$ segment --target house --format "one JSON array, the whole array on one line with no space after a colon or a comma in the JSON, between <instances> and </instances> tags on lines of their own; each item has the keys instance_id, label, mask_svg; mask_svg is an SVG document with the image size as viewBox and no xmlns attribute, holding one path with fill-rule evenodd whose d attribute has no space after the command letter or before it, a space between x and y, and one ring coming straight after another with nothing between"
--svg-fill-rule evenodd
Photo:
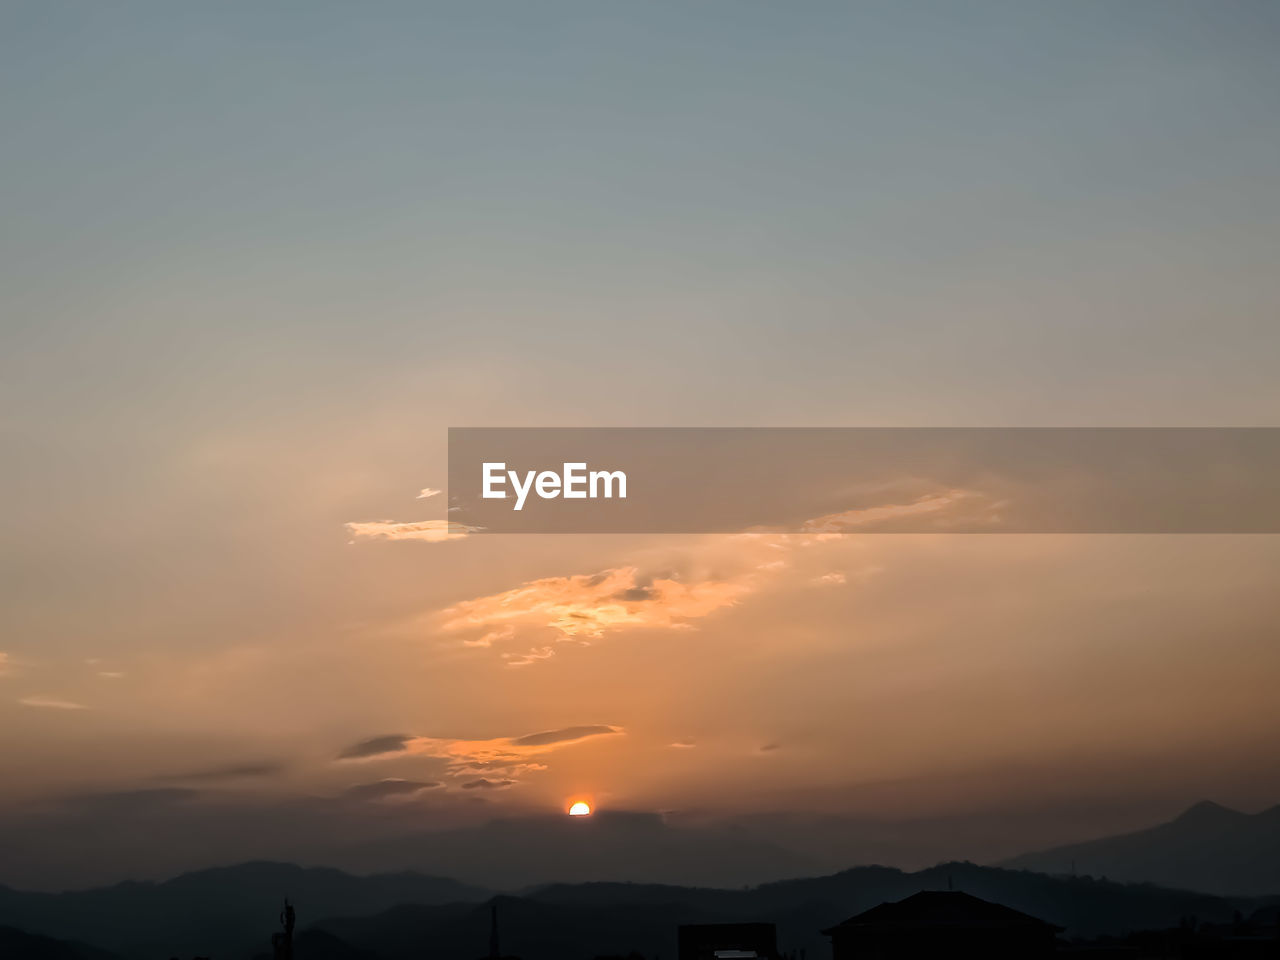
<instances>
[{"instance_id":1,"label":"house","mask_svg":"<svg viewBox=\"0 0 1280 960\"><path fill-rule=\"evenodd\" d=\"M932 957L1030 960L1054 955L1060 928L1020 911L958 891L923 891L900 901L881 904L822 932L832 939L833 960L905 960Z\"/></svg>"}]
</instances>

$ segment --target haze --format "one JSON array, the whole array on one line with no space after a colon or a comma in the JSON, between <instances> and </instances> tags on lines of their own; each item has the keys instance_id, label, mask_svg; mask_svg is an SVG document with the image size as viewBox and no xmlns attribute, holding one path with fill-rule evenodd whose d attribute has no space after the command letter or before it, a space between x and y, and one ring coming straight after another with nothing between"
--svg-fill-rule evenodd
<instances>
[{"instance_id":1,"label":"haze","mask_svg":"<svg viewBox=\"0 0 1280 960\"><path fill-rule=\"evenodd\" d=\"M951 855L987 859L1149 823L1206 796L1253 811L1280 801L1274 537L975 536L717 537L468 536L449 527L444 496L446 427L562 425L1278 425L1280 129L1275 122L1280 12L1267 2L1149 3L685 4L6 4L0 38L4 167L0 270L4 632L0 641L0 883L51 887L146 876L257 855L330 862L389 836L565 811L570 800L692 824L763 817L806 850L877 824L933 823L880 858L918 866Z\"/></svg>"}]
</instances>

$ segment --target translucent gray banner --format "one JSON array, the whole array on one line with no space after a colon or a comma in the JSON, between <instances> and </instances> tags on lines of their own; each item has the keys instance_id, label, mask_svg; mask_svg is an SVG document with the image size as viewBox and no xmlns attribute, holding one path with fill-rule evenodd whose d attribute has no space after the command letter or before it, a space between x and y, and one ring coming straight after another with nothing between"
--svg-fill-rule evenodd
<instances>
[{"instance_id":1,"label":"translucent gray banner","mask_svg":"<svg viewBox=\"0 0 1280 960\"><path fill-rule=\"evenodd\" d=\"M482 533L969 533L1280 533L1280 428L452 428L449 432L449 517L459 531Z\"/></svg>"}]
</instances>

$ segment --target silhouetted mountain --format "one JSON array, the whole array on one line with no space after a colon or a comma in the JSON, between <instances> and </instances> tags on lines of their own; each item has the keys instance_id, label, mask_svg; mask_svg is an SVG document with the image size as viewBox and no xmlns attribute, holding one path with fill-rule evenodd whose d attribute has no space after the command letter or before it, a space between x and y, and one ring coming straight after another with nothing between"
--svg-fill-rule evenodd
<instances>
[{"instance_id":1,"label":"silhouetted mountain","mask_svg":"<svg viewBox=\"0 0 1280 960\"><path fill-rule=\"evenodd\" d=\"M765 920L777 923L781 950L804 949L825 957L830 949L819 931L883 902L901 899L923 890L958 889L1059 925L1076 937L1171 927L1190 915L1208 921L1229 922L1236 910L1255 911L1262 901L1235 900L1149 886L1129 886L1086 879L1058 878L956 862L911 874L884 867L861 867L824 877L779 882L735 890L624 883L600 883L548 886L521 897L498 898L502 951L529 960L550 960L608 954L673 955L677 924ZM405 906L364 918L345 917L322 921L316 927L389 960L430 955L463 958L483 955L488 941L489 913L482 905Z\"/></svg>"},{"instance_id":2,"label":"silhouetted mountain","mask_svg":"<svg viewBox=\"0 0 1280 960\"><path fill-rule=\"evenodd\" d=\"M400 837L339 852L337 861L358 869L389 863L495 887L514 890L553 881L582 882L623 878L634 881L738 886L793 876L808 875L830 869L830 865L784 849L735 826L671 827L659 814L607 811L587 817L545 816L494 820L481 826Z\"/></svg>"},{"instance_id":3,"label":"silhouetted mountain","mask_svg":"<svg viewBox=\"0 0 1280 960\"><path fill-rule=\"evenodd\" d=\"M9 926L0 926L0 956L9 960L120 960L115 955L99 949L76 943L30 933Z\"/></svg>"},{"instance_id":4,"label":"silhouetted mountain","mask_svg":"<svg viewBox=\"0 0 1280 960\"><path fill-rule=\"evenodd\" d=\"M757 838L812 859L822 868L811 873L838 871L851 864L883 864L911 871L923 869L943 861L999 862L1030 850L1076 841L1084 836L1098 836L1152 822L1150 817L1134 820L1125 806L1088 808L1065 806L1061 808L1034 808L991 811L941 811L929 817L876 817L847 813L821 813L803 810L754 812L736 815L727 820ZM1082 819L1100 824L1082 835L1076 825Z\"/></svg>"},{"instance_id":5,"label":"silhouetted mountain","mask_svg":"<svg viewBox=\"0 0 1280 960\"><path fill-rule=\"evenodd\" d=\"M484 900L492 893L442 878L409 873L356 876L328 868L304 868L290 864L258 862L185 874L162 883L123 883L110 887L56 894L23 892L0 887L0 924L14 924L32 932L93 943L127 956L185 956L248 957L270 943L282 899L286 894L299 905L302 923L329 915L368 915L399 904Z\"/></svg>"},{"instance_id":6,"label":"silhouetted mountain","mask_svg":"<svg viewBox=\"0 0 1280 960\"><path fill-rule=\"evenodd\" d=\"M561 960L606 955L625 955L634 949L646 956L673 955L676 925L695 915L684 904L598 904L588 907L543 902L526 898L498 897L502 952L528 960ZM487 906L454 906L446 907L403 906L374 917L359 919L347 918L322 922L321 928L376 953L380 960L429 956L459 960L487 955L491 915Z\"/></svg>"},{"instance_id":7,"label":"silhouetted mountain","mask_svg":"<svg viewBox=\"0 0 1280 960\"><path fill-rule=\"evenodd\" d=\"M1280 893L1280 805L1252 816L1209 802L1197 803L1174 820L1145 830L1026 854L1004 861L1003 866L1059 874L1073 872L1129 882L1148 882L1227 895L1255 895Z\"/></svg>"},{"instance_id":8,"label":"silhouetted mountain","mask_svg":"<svg viewBox=\"0 0 1280 960\"><path fill-rule=\"evenodd\" d=\"M486 954L489 938L488 892L416 873L358 877L338 871L272 863L252 863L183 875L164 883L126 883L107 888L59 894L23 893L0 887L0 924L21 924L24 931L0 930L0 956L40 960L108 960L112 955L71 941L95 944L129 960L198 955L230 959L269 955L269 940L284 895L297 905L300 921L296 956L310 960L396 960L428 954L461 960ZM781 948L828 951L820 931L883 902L900 900L922 890L955 889L1027 913L1085 937L1175 927L1187 916L1211 923L1229 923L1237 911L1246 916L1280 904L1280 898L1228 898L1180 890L953 863L914 873L883 867L861 867L826 876L780 881L739 889L608 882L547 885L519 897L498 897L503 952L530 960L555 960L602 955L671 955L678 924L767 920L778 924ZM1241 815L1198 809L1185 822L1222 822ZM654 824L631 820L621 832L666 837ZM25 938L7 950L3 937ZM619 861L614 870L624 874L628 864Z\"/></svg>"}]
</instances>

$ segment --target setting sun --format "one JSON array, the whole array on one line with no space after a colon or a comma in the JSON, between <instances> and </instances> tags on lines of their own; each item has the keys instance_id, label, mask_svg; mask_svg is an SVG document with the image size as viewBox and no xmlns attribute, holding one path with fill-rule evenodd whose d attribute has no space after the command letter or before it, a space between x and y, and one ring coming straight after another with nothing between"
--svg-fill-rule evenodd
<instances>
[{"instance_id":1,"label":"setting sun","mask_svg":"<svg viewBox=\"0 0 1280 960\"><path fill-rule=\"evenodd\" d=\"M569 816L587 816L591 814L592 810L591 806L587 803L582 801L572 803L568 810Z\"/></svg>"}]
</instances>

